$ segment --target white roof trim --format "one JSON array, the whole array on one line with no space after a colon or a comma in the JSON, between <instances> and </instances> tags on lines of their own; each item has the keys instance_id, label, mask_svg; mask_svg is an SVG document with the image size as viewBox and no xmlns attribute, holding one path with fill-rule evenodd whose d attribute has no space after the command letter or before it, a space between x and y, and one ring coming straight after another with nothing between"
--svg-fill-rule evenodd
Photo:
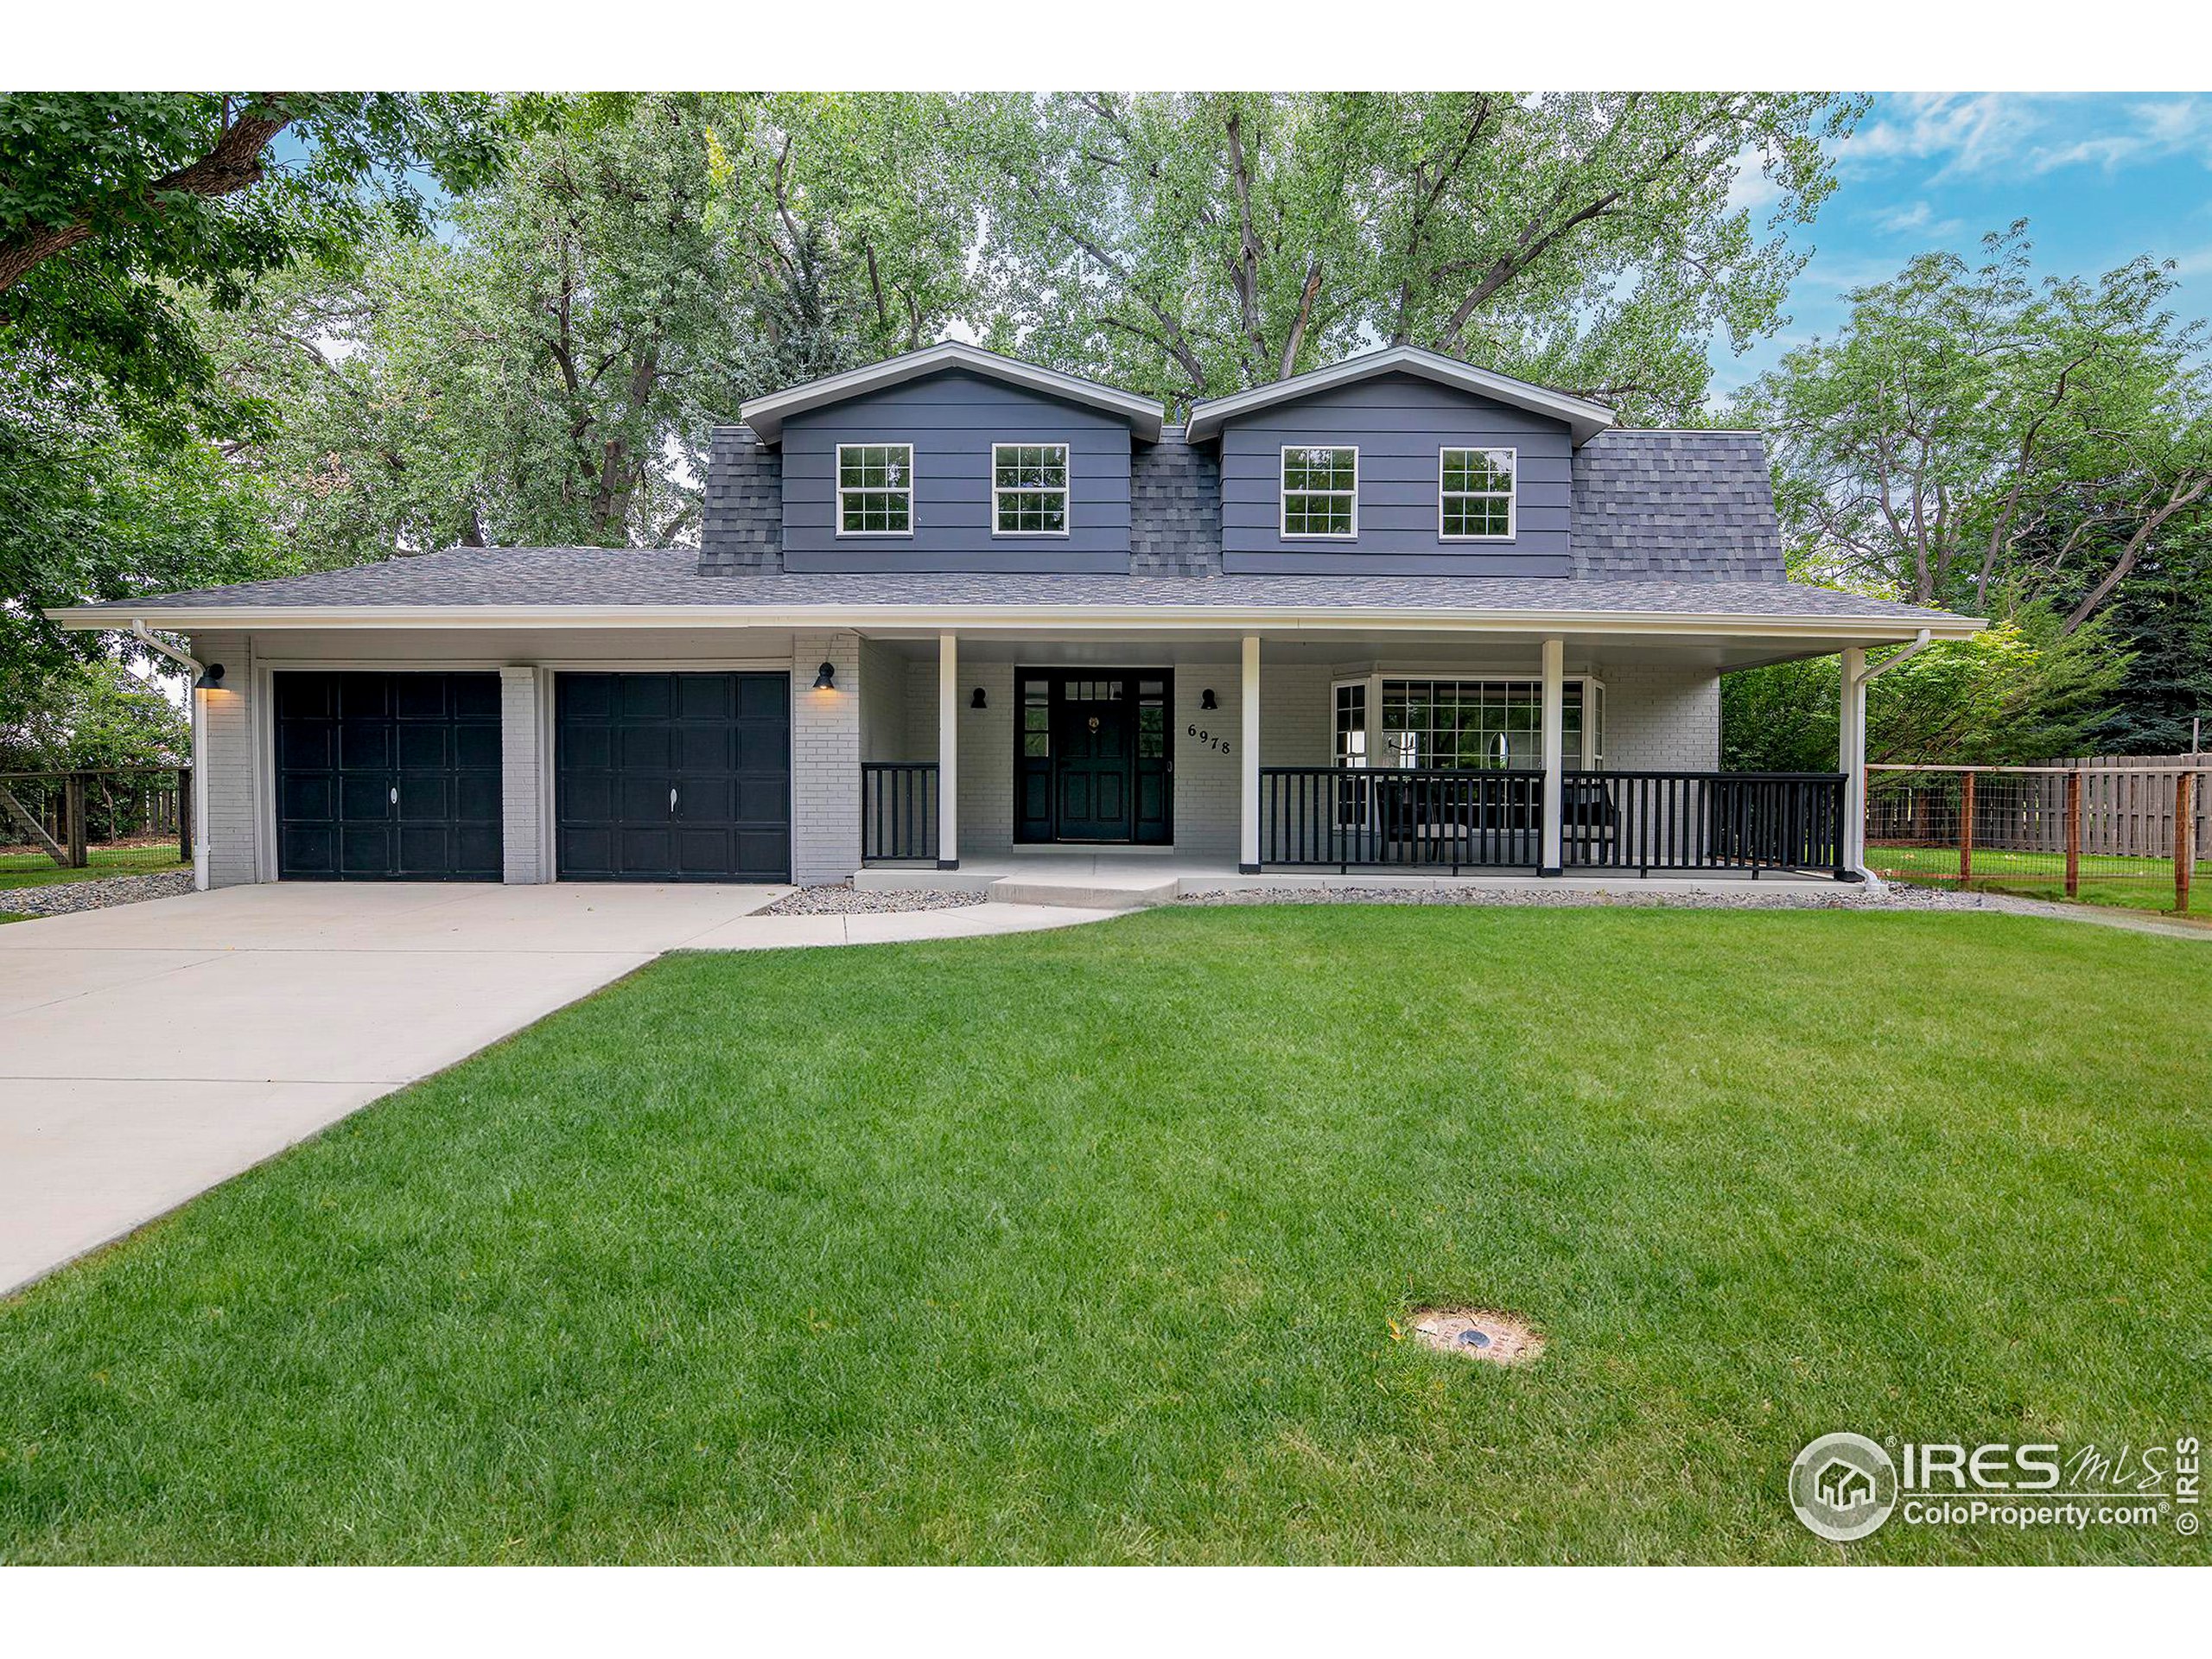
<instances>
[{"instance_id":1,"label":"white roof trim","mask_svg":"<svg viewBox=\"0 0 2212 1659\"><path fill-rule=\"evenodd\" d=\"M1128 631L1294 633L1346 629L1713 636L1906 642L1924 630L1939 639L1965 639L1988 626L1984 619L1962 616L1707 613L1455 607L1269 607L836 603L821 605L290 606L171 607L145 612L164 630L308 628L665 628L730 627L828 630L887 626L923 626L985 633L1051 629L1078 632ZM117 613L88 607L51 609L45 614L66 631L126 627Z\"/></svg>"},{"instance_id":2,"label":"white roof trim","mask_svg":"<svg viewBox=\"0 0 2212 1659\"><path fill-rule=\"evenodd\" d=\"M1387 372L1407 372L1566 423L1570 427L1575 448L1616 424L1612 412L1603 406L1486 370L1428 350L1410 346L1396 346L1350 359L1293 378L1193 405L1185 429L1187 439L1194 443L1217 436L1224 423L1275 404Z\"/></svg>"},{"instance_id":3,"label":"white roof trim","mask_svg":"<svg viewBox=\"0 0 2212 1659\"><path fill-rule=\"evenodd\" d=\"M785 418L950 367L963 367L1004 382L1107 410L1128 421L1137 438L1147 442L1158 442L1166 410L1160 403L1102 384L1013 359L961 342L947 341L862 368L830 376L745 402L739 410L739 422L751 428L764 443L778 443Z\"/></svg>"}]
</instances>

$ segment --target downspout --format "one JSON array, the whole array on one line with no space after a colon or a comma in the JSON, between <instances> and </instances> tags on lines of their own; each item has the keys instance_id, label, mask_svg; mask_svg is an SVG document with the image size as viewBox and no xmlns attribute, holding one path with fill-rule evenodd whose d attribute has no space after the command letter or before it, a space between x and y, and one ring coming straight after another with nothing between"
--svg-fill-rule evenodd
<instances>
[{"instance_id":1,"label":"downspout","mask_svg":"<svg viewBox=\"0 0 2212 1659\"><path fill-rule=\"evenodd\" d=\"M221 676L220 665L215 665L211 679L208 667L187 653L160 640L149 629L143 619L132 620L128 632L140 643L149 650L178 663L191 671L194 678L194 686L197 690L204 680L208 684L219 683Z\"/></svg>"},{"instance_id":2,"label":"downspout","mask_svg":"<svg viewBox=\"0 0 2212 1659\"><path fill-rule=\"evenodd\" d=\"M1919 630L1914 643L1878 664L1866 667L1856 678L1855 684L1862 688L1873 678L1916 656L1933 644L1930 629Z\"/></svg>"}]
</instances>

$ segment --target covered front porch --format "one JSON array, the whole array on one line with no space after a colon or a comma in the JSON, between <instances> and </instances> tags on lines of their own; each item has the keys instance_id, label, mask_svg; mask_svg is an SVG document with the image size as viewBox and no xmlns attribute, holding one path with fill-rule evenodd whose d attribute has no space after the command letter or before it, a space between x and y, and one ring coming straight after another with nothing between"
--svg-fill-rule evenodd
<instances>
[{"instance_id":1,"label":"covered front porch","mask_svg":"<svg viewBox=\"0 0 2212 1659\"><path fill-rule=\"evenodd\" d=\"M1072 863L1090 860L1103 891L1168 894L1223 880L1457 880L1853 879L1859 868L1851 752L1831 773L1730 773L1719 768L1719 677L1732 668L1834 648L1847 656L1847 704L1863 700L1865 645L1739 638L1300 632L1198 638L1023 637L970 632L860 638L860 886L1073 886ZM1845 748L1859 728L1846 708Z\"/></svg>"}]
</instances>

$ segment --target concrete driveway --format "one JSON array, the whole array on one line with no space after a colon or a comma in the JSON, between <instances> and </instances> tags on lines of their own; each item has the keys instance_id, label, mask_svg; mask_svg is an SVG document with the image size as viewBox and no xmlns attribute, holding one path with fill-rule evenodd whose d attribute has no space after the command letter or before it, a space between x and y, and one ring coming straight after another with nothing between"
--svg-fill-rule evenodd
<instances>
[{"instance_id":1,"label":"concrete driveway","mask_svg":"<svg viewBox=\"0 0 2212 1659\"><path fill-rule=\"evenodd\" d=\"M772 887L276 884L233 888L0 926L0 1294L112 1239L406 1083L437 1071L679 945L723 941L732 923L790 891Z\"/></svg>"}]
</instances>

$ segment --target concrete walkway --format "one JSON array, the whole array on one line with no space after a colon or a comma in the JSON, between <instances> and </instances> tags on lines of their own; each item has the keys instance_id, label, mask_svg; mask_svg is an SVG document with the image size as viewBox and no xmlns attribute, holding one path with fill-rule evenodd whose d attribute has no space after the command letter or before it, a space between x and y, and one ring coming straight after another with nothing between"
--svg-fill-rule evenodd
<instances>
[{"instance_id":1,"label":"concrete walkway","mask_svg":"<svg viewBox=\"0 0 2212 1659\"><path fill-rule=\"evenodd\" d=\"M1099 912L996 905L890 915L762 917L753 913L791 890L776 887L274 884L238 887L0 926L0 1294L118 1236L397 1088L448 1066L673 949L753 949L949 938L1077 925Z\"/></svg>"}]
</instances>

